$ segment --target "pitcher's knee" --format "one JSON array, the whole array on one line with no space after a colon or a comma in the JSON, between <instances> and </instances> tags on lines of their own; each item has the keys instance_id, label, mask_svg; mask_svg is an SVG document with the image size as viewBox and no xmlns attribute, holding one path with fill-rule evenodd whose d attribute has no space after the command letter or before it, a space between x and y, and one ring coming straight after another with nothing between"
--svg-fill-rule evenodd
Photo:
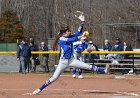
<instances>
[{"instance_id":1,"label":"pitcher's knee","mask_svg":"<svg viewBox=\"0 0 140 98\"><path fill-rule=\"evenodd\" d=\"M57 76L53 76L49 79L51 83L52 82L53 82L59 78Z\"/></svg>"}]
</instances>

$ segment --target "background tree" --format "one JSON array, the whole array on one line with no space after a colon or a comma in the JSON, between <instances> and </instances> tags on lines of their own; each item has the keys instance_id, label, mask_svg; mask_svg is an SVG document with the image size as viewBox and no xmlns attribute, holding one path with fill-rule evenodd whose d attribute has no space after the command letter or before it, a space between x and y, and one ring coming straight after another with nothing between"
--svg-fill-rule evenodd
<instances>
[{"instance_id":1,"label":"background tree","mask_svg":"<svg viewBox=\"0 0 140 98\"><path fill-rule=\"evenodd\" d=\"M90 35L94 42L96 44L101 48L104 39L108 39L112 41L110 42L113 43L115 37L119 37L125 41L129 39L133 39L129 42L131 42L132 46L137 46L134 48L140 47L135 45L135 41L140 42L137 40L135 40L135 33L133 32L124 31L116 30L117 28L111 32L110 31L110 30L115 28L104 28L103 25L107 23L139 23L140 21L140 0L0 0L0 11L1 15L4 11L10 10L15 11L17 15L20 22L24 28L23 30L23 34L24 36L33 37L39 41L43 39L47 41L47 38L52 38L56 36L54 35L60 31L58 31L62 23L64 23L70 25L71 30L74 31L77 29L78 20L74 17L74 12L79 11L77 10L83 11L86 17L86 21L85 28L91 33ZM3 31L3 26L0 31ZM124 34L130 36L123 36Z\"/></svg>"},{"instance_id":2,"label":"background tree","mask_svg":"<svg viewBox=\"0 0 140 98\"><path fill-rule=\"evenodd\" d=\"M22 24L19 23L18 18L15 12L11 11L6 11L2 13L0 20L0 34L1 38L0 36L0 42L17 42L15 41L23 36L23 34L22 36L23 32L23 28Z\"/></svg>"}]
</instances>

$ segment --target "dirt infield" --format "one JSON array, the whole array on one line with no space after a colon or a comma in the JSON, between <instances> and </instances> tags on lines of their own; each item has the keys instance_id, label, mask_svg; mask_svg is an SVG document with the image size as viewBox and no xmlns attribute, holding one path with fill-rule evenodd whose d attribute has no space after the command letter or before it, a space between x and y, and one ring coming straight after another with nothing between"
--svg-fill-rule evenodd
<instances>
[{"instance_id":1,"label":"dirt infield","mask_svg":"<svg viewBox=\"0 0 140 98\"><path fill-rule=\"evenodd\" d=\"M55 82L44 90L38 95L28 95L28 93L30 93L34 90L39 87L44 83L46 79L47 79L52 75L46 74L28 74L24 75L20 74L16 73L18 74L0 74L0 98L140 98L140 76L126 76L126 78L116 79L112 78L112 76L110 75L91 75L93 76L86 75L84 79L74 79L70 76L72 75L63 75Z\"/></svg>"}]
</instances>

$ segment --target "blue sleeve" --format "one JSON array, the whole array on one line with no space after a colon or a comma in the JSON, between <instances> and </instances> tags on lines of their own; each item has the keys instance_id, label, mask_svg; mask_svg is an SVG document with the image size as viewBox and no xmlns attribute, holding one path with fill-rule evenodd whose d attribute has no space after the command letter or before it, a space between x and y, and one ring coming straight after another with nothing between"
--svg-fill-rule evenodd
<instances>
[{"instance_id":1,"label":"blue sleeve","mask_svg":"<svg viewBox=\"0 0 140 98\"><path fill-rule=\"evenodd\" d=\"M79 40L78 37L71 37L73 38L68 38L68 40L66 41L71 42L78 41Z\"/></svg>"},{"instance_id":2,"label":"blue sleeve","mask_svg":"<svg viewBox=\"0 0 140 98\"><path fill-rule=\"evenodd\" d=\"M75 33L70 36L72 37L76 37L80 35L82 33L80 32L75 32Z\"/></svg>"},{"instance_id":3,"label":"blue sleeve","mask_svg":"<svg viewBox=\"0 0 140 98\"><path fill-rule=\"evenodd\" d=\"M78 41L79 40L78 37L74 37L70 38L61 37L59 40L61 41L70 42Z\"/></svg>"}]
</instances>

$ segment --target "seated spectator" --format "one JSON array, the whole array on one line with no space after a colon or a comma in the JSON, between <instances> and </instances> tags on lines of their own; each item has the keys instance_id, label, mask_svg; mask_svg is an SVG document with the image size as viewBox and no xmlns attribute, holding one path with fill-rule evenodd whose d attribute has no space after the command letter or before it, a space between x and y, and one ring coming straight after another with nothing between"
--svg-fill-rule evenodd
<instances>
[{"instance_id":1,"label":"seated spectator","mask_svg":"<svg viewBox=\"0 0 140 98\"><path fill-rule=\"evenodd\" d=\"M99 59L99 54L86 54L84 57L84 58L89 60L89 62L92 62L93 59ZM89 41L88 44L88 48L86 49L91 48L92 51L99 51L98 47L91 41Z\"/></svg>"},{"instance_id":2,"label":"seated spectator","mask_svg":"<svg viewBox=\"0 0 140 98\"><path fill-rule=\"evenodd\" d=\"M113 59L113 62L111 63L118 64L117 58L118 59L122 59L123 58L122 54L109 54L105 57L107 57L107 59ZM116 38L116 42L112 50L113 51L123 51L123 46L121 42L120 38Z\"/></svg>"},{"instance_id":3,"label":"seated spectator","mask_svg":"<svg viewBox=\"0 0 140 98\"><path fill-rule=\"evenodd\" d=\"M133 50L130 44L127 44L125 41L123 44L123 50L126 51L133 51ZM123 57L125 59L127 59L128 58L130 54L124 54Z\"/></svg>"},{"instance_id":4,"label":"seated spectator","mask_svg":"<svg viewBox=\"0 0 140 98\"><path fill-rule=\"evenodd\" d=\"M106 39L104 42L103 49L105 51L111 51L112 47L110 43L109 44L109 40ZM106 56L109 54L105 54L105 59L106 57Z\"/></svg>"},{"instance_id":5,"label":"seated spectator","mask_svg":"<svg viewBox=\"0 0 140 98\"><path fill-rule=\"evenodd\" d=\"M89 41L89 45L93 45L93 46L95 50L93 51L99 51L98 46L97 48L97 44L96 46L92 41ZM91 57L95 59L99 59L99 54L92 54L92 56Z\"/></svg>"}]
</instances>

